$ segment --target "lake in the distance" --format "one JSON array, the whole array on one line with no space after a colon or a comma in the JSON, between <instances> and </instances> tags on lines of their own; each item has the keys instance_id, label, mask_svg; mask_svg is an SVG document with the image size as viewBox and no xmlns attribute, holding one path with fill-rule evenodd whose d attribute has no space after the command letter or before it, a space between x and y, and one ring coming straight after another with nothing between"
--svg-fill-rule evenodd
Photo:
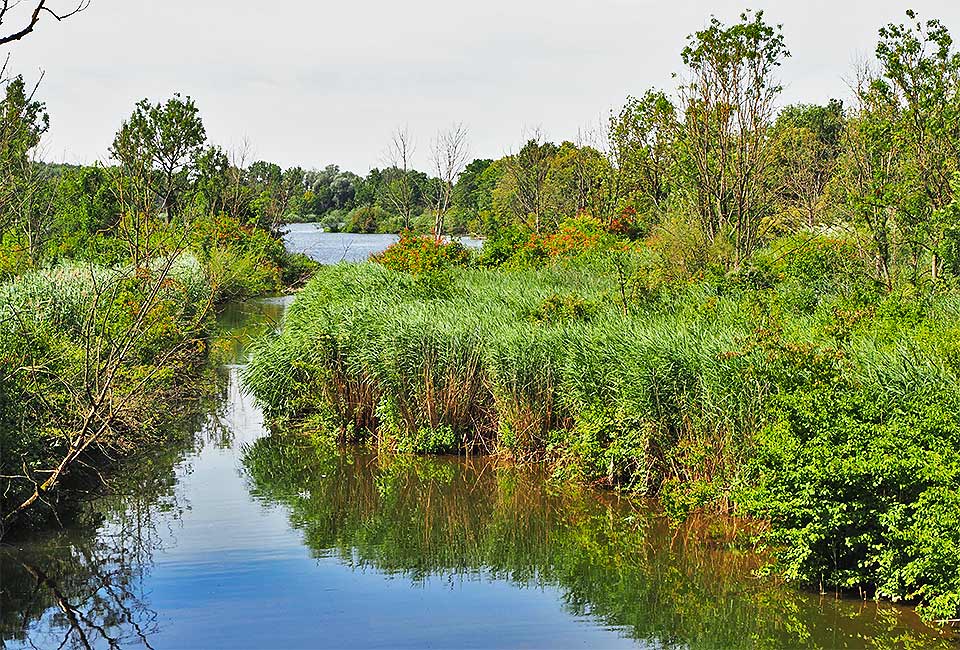
<instances>
[{"instance_id":1,"label":"lake in the distance","mask_svg":"<svg viewBox=\"0 0 960 650\"><path fill-rule=\"evenodd\" d=\"M0 648L609 648L958 647L926 626L908 609L799 592L753 576L756 560L749 553L724 550L711 541L715 522L702 521L674 530L644 502L582 487L557 485L536 468L523 469L488 458L380 456L369 450L335 448L270 434L239 379L250 341L277 326L290 299L277 297L232 305L220 315L221 334L213 342L215 392L209 400L182 409L178 440L118 473L107 494L89 501L68 528L0 546ZM329 263L350 257L320 252L339 250L346 237L307 232L293 235L291 246ZM391 242L388 236L349 235L354 258L361 259Z\"/></svg>"},{"instance_id":2,"label":"lake in the distance","mask_svg":"<svg viewBox=\"0 0 960 650\"><path fill-rule=\"evenodd\" d=\"M326 233L315 223L296 223L285 226L284 242L291 252L302 253L324 264L334 264L345 261L350 262L366 261L371 255L380 252L398 240L398 236L391 234ZM475 248L482 244L481 240L463 237L455 239L467 247Z\"/></svg>"}]
</instances>

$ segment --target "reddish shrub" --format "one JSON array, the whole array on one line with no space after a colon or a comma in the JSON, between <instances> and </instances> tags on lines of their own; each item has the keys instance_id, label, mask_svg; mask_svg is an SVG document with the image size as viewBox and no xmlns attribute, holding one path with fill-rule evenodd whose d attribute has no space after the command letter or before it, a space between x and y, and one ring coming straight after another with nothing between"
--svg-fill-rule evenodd
<instances>
[{"instance_id":1,"label":"reddish shrub","mask_svg":"<svg viewBox=\"0 0 960 650\"><path fill-rule=\"evenodd\" d=\"M413 274L438 270L451 265L463 265L470 261L469 252L460 243L439 241L431 236L418 236L406 231L400 234L400 240L381 253L371 257L372 260L392 270L403 271Z\"/></svg>"}]
</instances>

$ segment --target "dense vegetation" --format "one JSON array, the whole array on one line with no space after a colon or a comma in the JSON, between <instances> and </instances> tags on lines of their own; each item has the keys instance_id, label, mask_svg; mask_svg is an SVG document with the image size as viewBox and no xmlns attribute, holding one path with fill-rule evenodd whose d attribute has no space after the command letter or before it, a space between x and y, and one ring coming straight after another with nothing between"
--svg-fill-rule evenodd
<instances>
[{"instance_id":1,"label":"dense vegetation","mask_svg":"<svg viewBox=\"0 0 960 650\"><path fill-rule=\"evenodd\" d=\"M945 26L908 13L909 23L881 29L875 68L860 70L852 105L778 107L777 66L788 55L780 30L751 13L730 27L714 20L682 50L685 73L675 95L652 90L611 117L605 151L530 140L519 152L487 166L502 173L495 183L479 183L493 235L476 258L434 238L406 235L375 264L326 269L308 285L288 312L282 333L266 341L247 373L250 385L271 416L310 424L348 440L375 439L380 446L419 452L489 451L551 461L560 475L573 475L656 496L676 518L705 507L757 518L770 526L762 540L777 550L777 569L798 583L920 603L929 618L954 619L960 614L960 438L958 364L960 289L960 57Z\"/></svg>"},{"instance_id":2,"label":"dense vegetation","mask_svg":"<svg viewBox=\"0 0 960 650\"><path fill-rule=\"evenodd\" d=\"M63 512L76 495L59 489L97 475L97 470L162 438L170 418L203 393L202 372L213 311L225 300L278 291L300 282L314 266L308 259L288 254L279 236L284 199L281 182L264 163L241 169L229 164L221 151L207 146L204 125L192 100L175 96L165 103L140 102L118 131L111 152L113 165L85 167L47 165L33 158L50 121L45 108L21 76L5 79L0 107L0 485L0 536L16 524L46 519Z\"/></svg>"}]
</instances>

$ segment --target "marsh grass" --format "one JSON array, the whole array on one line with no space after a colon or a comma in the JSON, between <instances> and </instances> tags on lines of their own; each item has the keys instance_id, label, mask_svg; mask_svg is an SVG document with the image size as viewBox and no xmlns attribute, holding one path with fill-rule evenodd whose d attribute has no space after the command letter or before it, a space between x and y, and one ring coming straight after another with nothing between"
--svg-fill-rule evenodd
<instances>
[{"instance_id":1,"label":"marsh grass","mask_svg":"<svg viewBox=\"0 0 960 650\"><path fill-rule=\"evenodd\" d=\"M442 276L415 277L367 264L326 268L295 301L279 334L263 342L247 372L247 382L270 416L296 419L322 413L347 438L377 437L380 443L406 450L440 452L500 451L524 460L549 459L574 467L583 476L656 494L668 477L710 481L736 459L742 438L732 433L756 428L761 419L758 409L768 387L757 381L743 382L745 360L734 352L751 333L729 306L703 308L694 295L676 311L665 304L639 305L626 315L614 299L618 289L607 278L570 267L520 271L447 270ZM690 457L709 453L712 459L689 467Z\"/></svg>"},{"instance_id":2,"label":"marsh grass","mask_svg":"<svg viewBox=\"0 0 960 650\"><path fill-rule=\"evenodd\" d=\"M829 278L811 279L820 262L785 260L764 268L762 257L756 270L696 282L625 285L609 264L580 261L538 269L490 270L455 268L414 276L370 264L326 267L309 283L290 308L280 332L262 341L245 375L248 385L269 415L352 441L374 441L382 450L446 453L493 452L524 461L548 461L555 475L655 496L675 521L699 511L735 512L765 521L781 574L799 582L918 602L927 616L950 618L960 609L960 533L960 418L960 300L950 286L877 293L868 281L859 289L842 264Z\"/></svg>"}]
</instances>

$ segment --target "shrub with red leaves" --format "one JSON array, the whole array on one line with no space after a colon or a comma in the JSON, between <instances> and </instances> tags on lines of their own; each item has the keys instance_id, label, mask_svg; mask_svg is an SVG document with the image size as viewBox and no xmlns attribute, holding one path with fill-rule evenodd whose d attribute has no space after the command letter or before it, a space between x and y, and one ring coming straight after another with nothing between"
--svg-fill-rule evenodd
<instances>
[{"instance_id":1,"label":"shrub with red leaves","mask_svg":"<svg viewBox=\"0 0 960 650\"><path fill-rule=\"evenodd\" d=\"M372 256L371 260L393 270L415 274L434 271L453 265L464 265L470 261L470 253L458 242L439 241L431 236L419 236L406 231L401 233L399 241L389 247L382 253Z\"/></svg>"}]
</instances>

